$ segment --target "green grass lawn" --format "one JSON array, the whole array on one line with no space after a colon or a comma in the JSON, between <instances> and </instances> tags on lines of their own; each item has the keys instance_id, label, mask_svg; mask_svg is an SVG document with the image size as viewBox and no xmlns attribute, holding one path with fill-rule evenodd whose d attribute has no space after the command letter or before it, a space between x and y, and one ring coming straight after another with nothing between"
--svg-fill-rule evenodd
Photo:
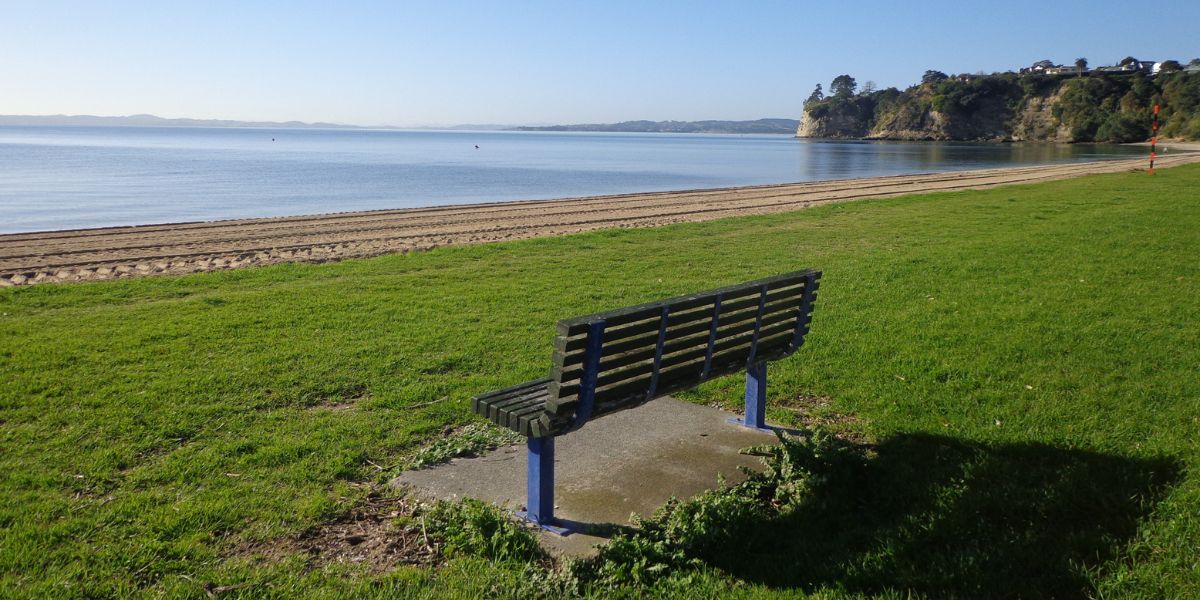
<instances>
[{"instance_id":1,"label":"green grass lawn","mask_svg":"<svg viewBox=\"0 0 1200 600\"><path fill-rule=\"evenodd\" d=\"M417 450L470 420L469 396L545 375L556 320L808 267L825 271L811 335L802 351L772 366L768 418L789 424L802 396L830 398L829 410L855 417L844 426L875 441L873 459L860 481L782 520L751 527L691 572L664 579L649 592L666 595L1200 597L1200 165L1156 172L1106 175L1050 183L832 205L787 214L439 250L320 265L288 265L190 276L0 290L0 594L13 596L206 595L202 584L243 585L226 596L523 596L533 565L459 557L437 568L405 567L374 575L349 567L309 568L303 555L256 561L238 549L285 538L343 515ZM729 376L685 396L737 407L742 380ZM647 589L601 591L639 597Z\"/></svg>"}]
</instances>

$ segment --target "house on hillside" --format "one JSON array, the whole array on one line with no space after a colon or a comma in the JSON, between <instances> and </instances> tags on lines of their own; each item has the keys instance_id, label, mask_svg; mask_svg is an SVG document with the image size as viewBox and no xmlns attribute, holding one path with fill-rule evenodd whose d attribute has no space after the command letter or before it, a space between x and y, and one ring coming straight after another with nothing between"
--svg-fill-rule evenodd
<instances>
[{"instance_id":1,"label":"house on hillside","mask_svg":"<svg viewBox=\"0 0 1200 600\"><path fill-rule=\"evenodd\" d=\"M1095 71L1099 73L1112 74L1121 74L1144 73L1152 75L1157 74L1161 67L1161 62L1133 60L1118 65L1101 67L1096 68Z\"/></svg>"},{"instance_id":2,"label":"house on hillside","mask_svg":"<svg viewBox=\"0 0 1200 600\"><path fill-rule=\"evenodd\" d=\"M1048 60L1041 60L1028 67L1022 68L1017 72L1022 75L1033 74L1055 75L1059 76L1066 75L1077 75L1080 71L1073 65L1068 65L1056 64ZM1087 68L1082 71L1087 74Z\"/></svg>"},{"instance_id":3,"label":"house on hillside","mask_svg":"<svg viewBox=\"0 0 1200 600\"><path fill-rule=\"evenodd\" d=\"M1053 69L1059 66L1048 60L1042 60L1034 63L1029 67L1022 68L1018 71L1020 75L1037 73L1039 74L1044 73L1048 70Z\"/></svg>"}]
</instances>

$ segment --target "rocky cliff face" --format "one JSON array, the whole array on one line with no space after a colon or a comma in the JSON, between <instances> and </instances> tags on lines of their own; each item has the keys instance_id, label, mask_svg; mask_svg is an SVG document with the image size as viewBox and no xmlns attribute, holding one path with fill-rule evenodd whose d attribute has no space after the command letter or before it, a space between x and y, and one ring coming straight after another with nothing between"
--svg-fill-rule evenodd
<instances>
[{"instance_id":1,"label":"rocky cliff face","mask_svg":"<svg viewBox=\"0 0 1200 600\"><path fill-rule=\"evenodd\" d=\"M1006 96L971 98L969 110L964 110L957 103L941 111L929 88L918 88L883 98L860 97L821 102L805 110L796 136L803 138L843 138L893 140L968 141L1006 141L1014 139L1013 130L1014 113ZM1052 125L1043 123L1042 117L1053 119L1048 110L1039 107L1020 132L1024 139Z\"/></svg>"},{"instance_id":2,"label":"rocky cliff face","mask_svg":"<svg viewBox=\"0 0 1200 600\"><path fill-rule=\"evenodd\" d=\"M1010 140L1019 142L1032 141L1065 142L1072 141L1069 128L1064 125L1059 124L1053 113L1053 108L1061 97L1061 92L1057 92L1047 97L1034 97L1030 98L1012 121Z\"/></svg>"},{"instance_id":3,"label":"rocky cliff face","mask_svg":"<svg viewBox=\"0 0 1200 600\"><path fill-rule=\"evenodd\" d=\"M1049 142L1091 142L1118 143L1148 140L1153 106L1159 106L1160 138L1200 139L1200 72L1174 71L1151 75L1139 72L1112 75L1103 73L1057 76L1002 73L984 76L964 76L930 80L902 91L892 88L859 95L846 94L807 103L797 137L863 138L895 140L1030 141Z\"/></svg>"},{"instance_id":4,"label":"rocky cliff face","mask_svg":"<svg viewBox=\"0 0 1200 600\"><path fill-rule=\"evenodd\" d=\"M903 140L945 140L952 139L947 132L947 118L942 114L933 110L927 103L915 102L894 103L879 112L878 118L871 128L870 137L876 139Z\"/></svg>"},{"instance_id":5,"label":"rocky cliff face","mask_svg":"<svg viewBox=\"0 0 1200 600\"><path fill-rule=\"evenodd\" d=\"M851 98L849 99L832 99L823 106L815 107L810 110L804 110L797 131L797 137L810 138L845 139L861 139L869 136L874 103L864 102L865 98Z\"/></svg>"}]
</instances>

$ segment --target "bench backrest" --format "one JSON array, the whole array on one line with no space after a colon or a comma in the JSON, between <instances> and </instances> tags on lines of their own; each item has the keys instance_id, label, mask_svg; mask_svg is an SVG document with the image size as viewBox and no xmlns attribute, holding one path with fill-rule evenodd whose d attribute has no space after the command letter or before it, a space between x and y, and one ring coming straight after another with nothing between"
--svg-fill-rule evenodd
<instances>
[{"instance_id":1,"label":"bench backrest","mask_svg":"<svg viewBox=\"0 0 1200 600\"><path fill-rule=\"evenodd\" d=\"M558 325L546 411L549 428L557 434L581 425L590 418L637 406L656 397L697 386L706 380L746 369L751 364L783 358L799 349L808 330L821 272L806 270L714 290L561 321Z\"/></svg>"}]
</instances>

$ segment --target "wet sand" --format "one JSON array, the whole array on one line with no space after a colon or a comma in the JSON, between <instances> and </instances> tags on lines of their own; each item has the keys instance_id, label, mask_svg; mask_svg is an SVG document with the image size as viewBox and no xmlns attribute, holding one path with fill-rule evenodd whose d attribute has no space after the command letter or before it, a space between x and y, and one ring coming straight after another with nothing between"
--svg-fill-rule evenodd
<instances>
[{"instance_id":1,"label":"wet sand","mask_svg":"<svg viewBox=\"0 0 1200 600\"><path fill-rule=\"evenodd\" d=\"M319 262L460 245L568 234L615 227L644 227L791 211L832 202L878 198L914 193L987 188L1076 177L1088 174L1146 170L1146 158L1071 164L982 170L733 188L357 212L304 216L70 230L0 235L0 287L42 283L80 281L167 274L182 274L290 262ZM1200 161L1200 152L1179 152L1200 149L1200 144L1159 144L1172 150L1160 155L1155 169Z\"/></svg>"}]
</instances>

